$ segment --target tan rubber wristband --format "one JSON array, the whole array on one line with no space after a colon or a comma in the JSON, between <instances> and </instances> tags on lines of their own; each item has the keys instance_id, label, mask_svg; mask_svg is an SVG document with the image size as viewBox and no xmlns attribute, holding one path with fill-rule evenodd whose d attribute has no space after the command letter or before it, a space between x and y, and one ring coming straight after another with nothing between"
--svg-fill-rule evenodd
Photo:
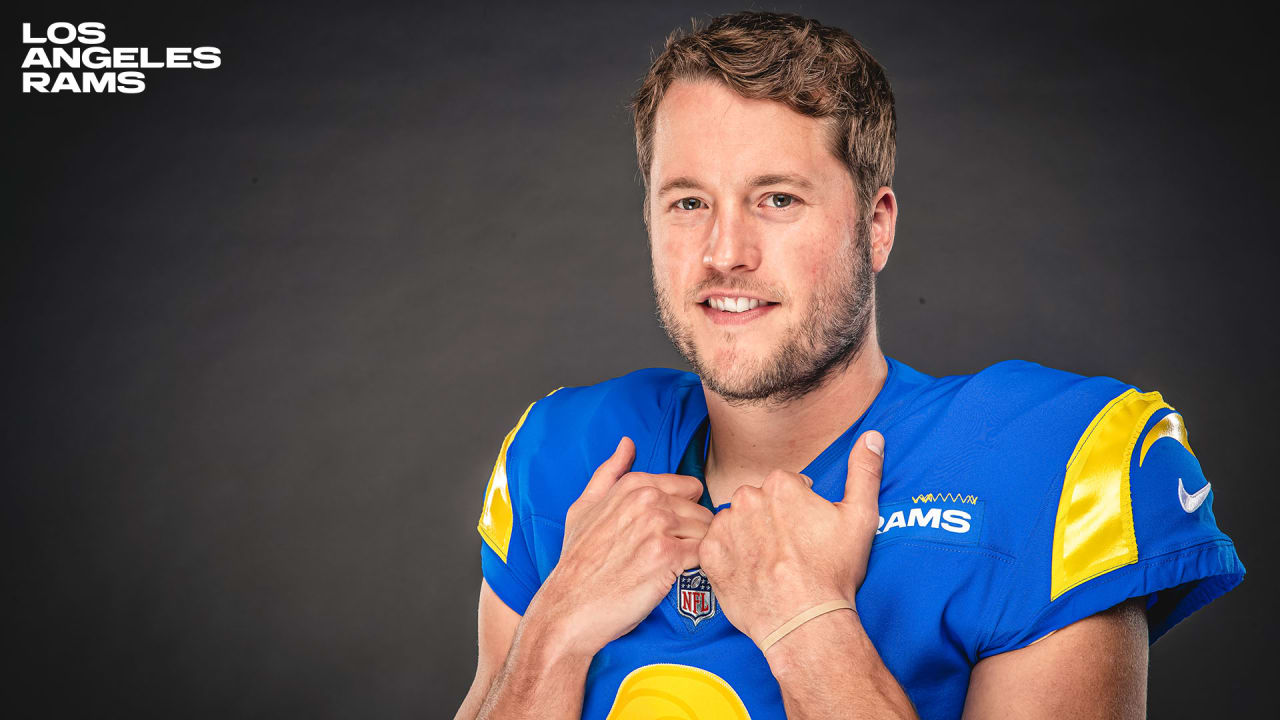
<instances>
[{"instance_id":1,"label":"tan rubber wristband","mask_svg":"<svg viewBox=\"0 0 1280 720\"><path fill-rule=\"evenodd\" d=\"M804 623L816 617L835 610L846 608L857 612L853 605L846 600L841 599L822 603L800 613L782 625L765 638L760 647L762 653L786 635Z\"/></svg>"}]
</instances>

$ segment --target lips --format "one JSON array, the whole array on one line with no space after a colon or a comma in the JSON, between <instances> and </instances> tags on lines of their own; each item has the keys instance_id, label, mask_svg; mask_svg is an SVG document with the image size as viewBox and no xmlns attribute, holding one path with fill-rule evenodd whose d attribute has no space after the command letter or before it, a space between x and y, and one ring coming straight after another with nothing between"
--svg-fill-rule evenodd
<instances>
[{"instance_id":1,"label":"lips","mask_svg":"<svg viewBox=\"0 0 1280 720\"><path fill-rule=\"evenodd\" d=\"M755 298L741 297L711 297L706 300L707 304L716 309L721 311L741 313L755 308L762 304L767 304L767 302Z\"/></svg>"},{"instance_id":2,"label":"lips","mask_svg":"<svg viewBox=\"0 0 1280 720\"><path fill-rule=\"evenodd\" d=\"M732 288L714 288L703 291L697 298L697 302L701 303L705 303L712 300L719 301L755 301L762 304L767 302L772 303L777 303L765 296Z\"/></svg>"},{"instance_id":3,"label":"lips","mask_svg":"<svg viewBox=\"0 0 1280 720\"><path fill-rule=\"evenodd\" d=\"M754 307L740 311L733 311L718 309L711 304L717 300L713 298L699 304L701 309L707 318L718 325L727 326L745 325L762 317L776 308L779 303L761 302ZM734 300L734 307L739 306L738 300Z\"/></svg>"}]
</instances>

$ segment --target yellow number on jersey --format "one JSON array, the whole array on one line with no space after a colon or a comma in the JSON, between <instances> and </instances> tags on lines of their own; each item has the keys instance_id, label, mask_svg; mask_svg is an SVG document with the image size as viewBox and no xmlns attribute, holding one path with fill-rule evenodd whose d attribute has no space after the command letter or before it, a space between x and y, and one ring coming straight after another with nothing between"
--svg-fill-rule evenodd
<instances>
[{"instance_id":1,"label":"yellow number on jersey","mask_svg":"<svg viewBox=\"0 0 1280 720\"><path fill-rule=\"evenodd\" d=\"M627 675L621 683L612 708L607 716L607 720L649 720L656 718L675 720L750 720L748 712L738 695L728 683L717 675L701 668L676 664L652 664L638 668Z\"/></svg>"}]
</instances>

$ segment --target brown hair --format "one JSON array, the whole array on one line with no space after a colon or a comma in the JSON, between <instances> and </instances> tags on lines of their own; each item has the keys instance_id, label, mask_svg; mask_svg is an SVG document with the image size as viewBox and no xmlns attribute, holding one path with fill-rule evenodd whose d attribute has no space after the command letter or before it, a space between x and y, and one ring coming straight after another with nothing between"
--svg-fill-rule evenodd
<instances>
[{"instance_id":1,"label":"brown hair","mask_svg":"<svg viewBox=\"0 0 1280 720\"><path fill-rule=\"evenodd\" d=\"M695 21L691 32L673 31L631 102L639 164L648 197L655 115L661 99L674 80L716 79L746 98L775 100L809 117L829 119L833 153L845 163L851 173L864 213L879 186L891 186L896 155L896 119L892 90L881 65L847 32L795 15L751 11L719 16L700 29Z\"/></svg>"}]
</instances>

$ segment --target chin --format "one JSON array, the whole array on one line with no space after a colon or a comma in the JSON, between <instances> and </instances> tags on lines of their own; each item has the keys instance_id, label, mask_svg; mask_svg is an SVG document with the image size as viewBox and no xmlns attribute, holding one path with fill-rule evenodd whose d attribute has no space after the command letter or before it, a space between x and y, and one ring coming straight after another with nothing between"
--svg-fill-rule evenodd
<instances>
[{"instance_id":1,"label":"chin","mask_svg":"<svg viewBox=\"0 0 1280 720\"><path fill-rule=\"evenodd\" d=\"M701 369L700 375L709 386L722 389L737 394L754 389L758 384L764 358L760 355L734 346L721 346L708 353L700 353Z\"/></svg>"}]
</instances>

